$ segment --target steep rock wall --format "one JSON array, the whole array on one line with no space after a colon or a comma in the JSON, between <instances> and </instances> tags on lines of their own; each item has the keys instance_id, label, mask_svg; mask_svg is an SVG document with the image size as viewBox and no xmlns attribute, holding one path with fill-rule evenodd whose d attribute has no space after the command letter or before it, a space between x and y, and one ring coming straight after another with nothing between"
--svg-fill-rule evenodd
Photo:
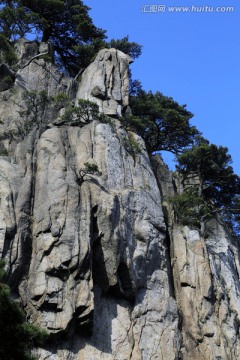
<instances>
[{"instance_id":1,"label":"steep rock wall","mask_svg":"<svg viewBox=\"0 0 240 360\"><path fill-rule=\"evenodd\" d=\"M41 360L91 360L95 359L114 360L196 360L236 360L239 353L239 246L229 236L220 224L214 221L208 222L204 236L195 228L183 227L176 223L168 199L173 196L180 186L179 180L169 172L159 158L151 163L142 140L137 135L127 133L118 120L113 119L109 125L95 120L85 126L56 125L52 113L46 113L46 126L40 129L34 128L22 141L10 140L6 133L10 123L19 120L19 105L24 106L22 94L26 90L46 90L49 95L68 94L77 103L78 98L91 99L98 103L101 110L116 117L128 106L127 91L128 87L127 68L130 58L115 50L104 49L83 76L77 92L77 82L63 76L52 63L36 55L46 50L46 44L31 43L21 40L18 46L19 60L19 69L14 77L14 85L9 89L0 92L0 118L4 120L0 130L1 146L7 148L9 154L0 157L0 254L7 262L9 281L14 296L21 300L29 321L46 329L51 335L49 342L44 349L38 349L36 353ZM130 137L136 140L142 149L140 153L132 154L126 144ZM102 174L87 173L83 179L81 174L87 163L97 165Z\"/></svg>"},{"instance_id":2,"label":"steep rock wall","mask_svg":"<svg viewBox=\"0 0 240 360\"><path fill-rule=\"evenodd\" d=\"M167 220L171 252L171 262L173 270L173 280L177 304L181 321L181 356L187 360L194 359L198 360L213 359L223 360L228 359L238 359L240 352L239 334L240 314L240 298L239 263L240 245L228 233L216 219L207 222L204 234L198 229L180 225L176 223L173 209L169 203L169 198L180 191L181 185L178 178L170 173L160 158L156 157L154 163L164 202L163 203Z\"/></svg>"},{"instance_id":3,"label":"steep rock wall","mask_svg":"<svg viewBox=\"0 0 240 360\"><path fill-rule=\"evenodd\" d=\"M116 359L149 358L164 359L164 353L168 353L170 359L174 359L177 352L178 322L176 305L171 293L170 274L165 241L165 226L162 214L160 194L145 151L135 162L121 144L126 133L117 122L115 131L110 125L94 122L81 128L75 127L53 127L45 131L33 145L30 139L36 139L36 133L17 146L14 165L1 158L1 177L6 180L5 186L1 187L2 197L5 193L6 206L1 208L4 227L2 249L4 257L9 257L9 264L11 271L10 283L19 284L19 291L30 321L56 334L76 331L75 346L79 347L79 352L82 358ZM86 161L96 163L104 174L98 177L91 175L79 186L78 174ZM64 359L68 356L56 350L55 358ZM126 350L119 353L119 345Z\"/></svg>"}]
</instances>

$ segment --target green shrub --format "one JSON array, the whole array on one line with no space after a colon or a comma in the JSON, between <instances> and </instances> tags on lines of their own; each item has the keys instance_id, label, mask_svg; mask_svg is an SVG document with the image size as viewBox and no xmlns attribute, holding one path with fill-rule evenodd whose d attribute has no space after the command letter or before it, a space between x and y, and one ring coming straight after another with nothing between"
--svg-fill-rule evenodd
<instances>
[{"instance_id":1,"label":"green shrub","mask_svg":"<svg viewBox=\"0 0 240 360\"><path fill-rule=\"evenodd\" d=\"M5 75L7 76L4 76L0 82L0 91L4 91L8 90L12 85L13 87L14 82L10 75Z\"/></svg>"},{"instance_id":2,"label":"green shrub","mask_svg":"<svg viewBox=\"0 0 240 360\"><path fill-rule=\"evenodd\" d=\"M139 143L134 137L132 133L129 133L128 136L125 137L123 141L123 145L126 151L132 156L134 160L134 165L136 161L136 156L140 154L141 154L142 150L143 150L141 145Z\"/></svg>"},{"instance_id":3,"label":"green shrub","mask_svg":"<svg viewBox=\"0 0 240 360\"><path fill-rule=\"evenodd\" d=\"M7 149L3 147L1 148L0 149L0 156L8 156L9 155Z\"/></svg>"},{"instance_id":4,"label":"green shrub","mask_svg":"<svg viewBox=\"0 0 240 360\"><path fill-rule=\"evenodd\" d=\"M61 120L62 122L67 124L81 126L79 125L84 125L89 123L93 120L98 120L100 119L99 108L97 104L88 100L80 99L78 101L78 106L71 107L67 107L64 114L62 115Z\"/></svg>"},{"instance_id":5,"label":"green shrub","mask_svg":"<svg viewBox=\"0 0 240 360\"><path fill-rule=\"evenodd\" d=\"M67 94L63 93L58 93L57 95L52 98L53 102L54 102L54 106L56 109L58 111L63 108L68 107L70 106L71 100L69 96Z\"/></svg>"},{"instance_id":6,"label":"green shrub","mask_svg":"<svg viewBox=\"0 0 240 360\"><path fill-rule=\"evenodd\" d=\"M78 181L79 185L81 185L85 179L85 176L88 175L94 175L101 176L103 172L99 171L98 165L93 163L85 162L84 164L84 168L82 168L79 170L79 174Z\"/></svg>"},{"instance_id":7,"label":"green shrub","mask_svg":"<svg viewBox=\"0 0 240 360\"><path fill-rule=\"evenodd\" d=\"M15 64L17 60L17 59L14 48L13 46L5 36L1 33L0 34L0 42L1 46L0 55L0 62L5 63L6 63L11 66Z\"/></svg>"},{"instance_id":8,"label":"green shrub","mask_svg":"<svg viewBox=\"0 0 240 360\"><path fill-rule=\"evenodd\" d=\"M115 124L114 119L113 119L105 114L101 113L100 115L99 113L98 119L101 123L110 125L113 130L115 129Z\"/></svg>"},{"instance_id":9,"label":"green shrub","mask_svg":"<svg viewBox=\"0 0 240 360\"><path fill-rule=\"evenodd\" d=\"M5 263L0 260L0 359L9 360L34 360L34 358L31 354L31 350L42 345L47 338L47 333L33 325L26 322L25 319L25 315L23 311L20 307L17 301L12 300L10 296L10 289L3 281L5 273L4 269Z\"/></svg>"},{"instance_id":10,"label":"green shrub","mask_svg":"<svg viewBox=\"0 0 240 360\"><path fill-rule=\"evenodd\" d=\"M194 188L190 188L179 194L170 199L170 203L171 203L175 212L176 221L184 225L189 225L200 226L202 220L208 218L208 214L210 218L210 210L207 205L204 201L202 197L198 195Z\"/></svg>"},{"instance_id":11,"label":"green shrub","mask_svg":"<svg viewBox=\"0 0 240 360\"><path fill-rule=\"evenodd\" d=\"M20 105L16 104L20 107L19 114L19 118L16 120L14 122L8 130L8 137L13 138L17 140L21 139L22 140L29 134L31 130L35 127L39 129L46 125L48 120L46 116L46 112L52 99L53 98L49 97L46 91L42 90L43 91L26 91L22 94L23 104Z\"/></svg>"}]
</instances>

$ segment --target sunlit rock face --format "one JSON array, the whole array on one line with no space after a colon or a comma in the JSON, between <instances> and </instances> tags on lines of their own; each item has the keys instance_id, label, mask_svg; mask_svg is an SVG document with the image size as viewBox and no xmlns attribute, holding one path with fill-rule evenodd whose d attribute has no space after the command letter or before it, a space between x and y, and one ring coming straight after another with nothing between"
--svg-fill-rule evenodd
<instances>
[{"instance_id":1,"label":"sunlit rock face","mask_svg":"<svg viewBox=\"0 0 240 360\"><path fill-rule=\"evenodd\" d=\"M161 190L169 231L171 254L171 261L173 273L173 281L178 309L181 321L181 355L183 359L189 360L222 359L237 359L240 353L239 330L240 308L239 256L240 252L239 243L234 239L230 235L220 222L214 219L206 223L204 233L198 229L176 224L174 220L175 215L167 199L175 194L180 187L179 179L170 173L160 158L156 158L155 163L157 175Z\"/></svg>"},{"instance_id":2,"label":"sunlit rock face","mask_svg":"<svg viewBox=\"0 0 240 360\"><path fill-rule=\"evenodd\" d=\"M0 92L0 117L8 123L9 117L15 122L19 113L19 104L23 106L22 94L24 90L45 90L52 95L62 92L68 94L77 105L79 97L97 102L101 111L113 117L111 124L104 124L94 119L87 125L76 126L55 124L54 120L47 112L46 127L39 130L35 128L21 141L14 141L6 136L6 128L3 122L0 129L1 145L10 153L0 157L0 256L6 260L10 284L14 294L22 303L29 321L47 330L52 336L45 348L35 351L40 360L153 360L210 360L236 360L240 352L239 345L239 246L229 236L222 226L213 220L207 224L205 235L197 229L177 225L168 199L175 194L179 186L178 179L171 174L159 158L149 159L144 142L135 133L130 136L141 148L140 152L132 153L126 145L130 135L116 118L128 104L128 65L131 60L128 56L114 49L101 50L93 63L84 71L80 84L60 74L55 66L41 58L28 62L47 47L34 43L26 43L21 40L19 54L19 66L13 88ZM81 175L87 163L97 165L100 172Z\"/></svg>"},{"instance_id":3,"label":"sunlit rock face","mask_svg":"<svg viewBox=\"0 0 240 360\"><path fill-rule=\"evenodd\" d=\"M123 111L127 109L129 93L129 65L132 61L129 56L118 50L111 48L113 49L104 49L100 50L93 63L83 72L77 94L76 103L78 99L86 99L98 103L100 112L101 112L107 115L118 117L122 115Z\"/></svg>"},{"instance_id":4,"label":"sunlit rock face","mask_svg":"<svg viewBox=\"0 0 240 360\"><path fill-rule=\"evenodd\" d=\"M44 132L37 141L34 151L29 140L18 145L15 154L15 163L11 165L5 160L1 160L2 177L1 196L5 201L1 203L2 217L2 250L10 265L12 283L19 282L19 291L30 321L46 329L53 334L65 333L76 331L76 346L84 346L80 353L83 358L128 358L133 351L140 358L152 352L158 354L160 347L165 348L173 360L178 348L177 344L178 328L177 310L171 289L165 230L159 190L145 151L135 160L124 149L122 142L126 133L117 121L115 131L111 126L94 122L82 128L70 127L59 128L53 127ZM79 174L85 163L94 161L102 172L101 176L89 175L83 183L79 185ZM65 359L63 352L59 350L57 359ZM119 347L124 343L124 351L119 354ZM151 333L155 334L149 342L148 338ZM46 355L41 350L41 359Z\"/></svg>"}]
</instances>

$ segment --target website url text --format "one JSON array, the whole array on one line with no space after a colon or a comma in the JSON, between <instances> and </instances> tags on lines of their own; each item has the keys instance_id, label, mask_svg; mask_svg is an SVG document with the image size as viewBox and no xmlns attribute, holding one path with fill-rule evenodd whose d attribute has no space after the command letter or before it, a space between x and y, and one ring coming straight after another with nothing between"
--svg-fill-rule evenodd
<instances>
[{"instance_id":1,"label":"website url text","mask_svg":"<svg viewBox=\"0 0 240 360\"><path fill-rule=\"evenodd\" d=\"M231 6L207 6L209 5L197 6L194 5L190 6L168 6L161 4L163 5L153 5L147 4L149 5L142 5L141 11L144 13L154 13L175 12L213 12L220 13L233 12L235 7Z\"/></svg>"}]
</instances>

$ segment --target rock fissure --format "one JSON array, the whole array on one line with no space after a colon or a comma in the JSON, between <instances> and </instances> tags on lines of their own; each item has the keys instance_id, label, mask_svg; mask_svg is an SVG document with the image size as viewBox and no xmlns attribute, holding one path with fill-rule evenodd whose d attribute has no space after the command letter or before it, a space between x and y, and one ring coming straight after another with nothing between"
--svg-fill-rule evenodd
<instances>
[{"instance_id":1,"label":"rock fissure","mask_svg":"<svg viewBox=\"0 0 240 360\"><path fill-rule=\"evenodd\" d=\"M169 199L181 190L179 180L166 167L158 155L150 160L140 136L132 135L142 150L133 157L125 145L127 134L119 120L128 105L128 66L131 61L130 57L115 49L102 49L94 61L82 74L80 82L66 77L51 63L41 57L46 45L20 41L20 46L22 55L14 84L0 95L4 102L0 103L0 118L6 122L6 128L0 123L0 137L4 139L8 125L18 119L19 106L24 106L23 93L25 88L31 91L46 91L50 97L62 93L69 95L77 107L79 99L91 100L98 105L100 112L111 117L111 125L94 119L87 124L76 125L59 124L55 127L55 117L44 119L47 125L39 130L34 130L21 141L8 142L1 140L1 146L9 146L9 157L0 157L0 255L7 260L9 283L22 301L28 320L47 330L51 335L48 345L36 351L39 359L64 360L151 360L202 360L217 359L236 360L240 352L239 325L240 311L239 260L240 248L221 224L213 219L205 222L205 234L195 227L180 225ZM88 163L96 164L102 175L90 174L79 182L79 173ZM31 57L27 57L26 46L32 46ZM52 116L45 112L45 117Z\"/></svg>"}]
</instances>

